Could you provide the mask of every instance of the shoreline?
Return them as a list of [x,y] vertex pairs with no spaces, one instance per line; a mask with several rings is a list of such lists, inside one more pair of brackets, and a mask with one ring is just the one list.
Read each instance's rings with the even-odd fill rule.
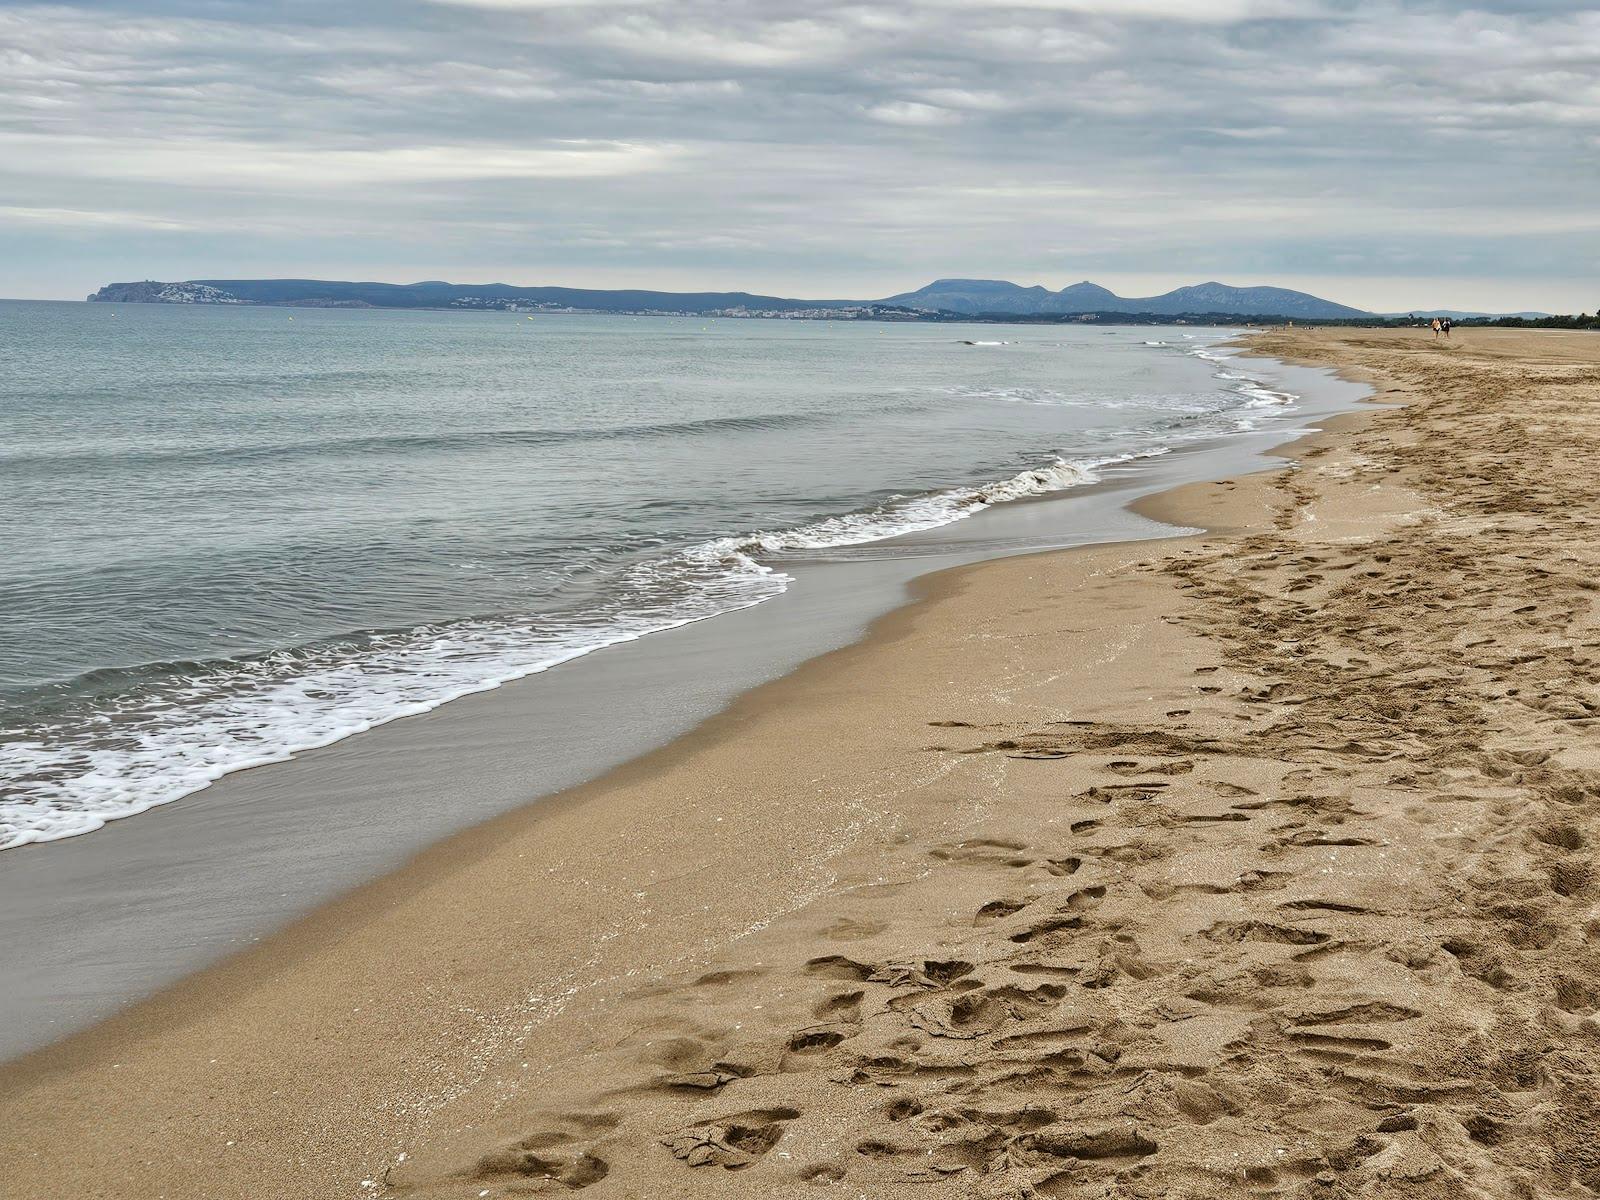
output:
[[[815,685],[798,677],[811,671],[826,672],[832,659],[873,646],[896,642],[916,622],[918,611],[960,594],[966,577],[1000,561],[1140,548],[1225,531],[1225,527],[1195,523],[1201,511],[1191,495],[1215,485],[1209,481],[1175,485],[1128,502],[1125,509],[1173,529],[1141,539],[1086,542],[1082,545],[1023,552],[936,568],[909,581],[904,600],[873,619],[856,639],[806,658],[773,678],[737,693],[725,706],[699,719],[687,730],[576,785],[533,796],[516,807],[427,844],[396,867],[337,896],[270,934],[263,944],[238,951],[171,984],[125,1011],[16,1058],[0,1062],[0,1078],[12,1067],[28,1073],[34,1060],[102,1034],[113,1039],[122,1035],[114,1028],[126,1020],[135,1031],[145,1025],[141,1012],[147,1006],[183,1005],[191,988],[203,994],[203,1004],[215,1003],[217,988],[231,986],[225,976],[238,971],[246,988],[250,979],[309,953],[301,932],[314,929],[314,937],[333,940],[345,929],[420,891],[443,874],[476,861],[510,832],[523,832],[558,812],[575,808],[612,789],[627,787],[692,757],[702,746],[728,740],[754,715],[782,707],[787,692]],[[1368,417],[1366,409],[1326,416],[1318,426],[1264,452],[1273,457],[1291,458],[1295,448],[1315,443],[1335,422]],[[1035,495],[1019,503],[1048,505],[1060,497]],[[1263,466],[1250,474],[1271,474],[1282,466]],[[167,1014],[158,1014],[154,1023],[166,1023]]]
[[[396,688],[401,698],[384,707],[358,688],[350,688],[338,710],[357,714],[340,721],[308,702],[313,717],[289,734],[251,712],[235,719],[261,736],[243,749],[225,744],[198,768],[141,779],[136,759],[126,796],[108,804],[102,794],[115,788],[82,789],[68,767],[59,767],[60,801],[20,766],[22,802],[3,824],[0,852],[89,834],[109,824],[210,791],[233,775],[276,765],[323,749],[391,722],[429,713],[446,704],[532,678],[591,655],[770,601],[776,594],[734,586],[716,602],[702,599],[702,606],[664,604],[648,617],[624,608],[567,639],[555,638],[527,659],[493,660],[477,673],[450,676],[431,691]],[[1119,473],[1129,465],[1171,453],[1187,454],[1230,437],[1220,431],[1194,444],[1174,426],[1163,444],[1096,457],[1087,452],[1026,468],[1013,461],[1014,474],[967,483],[943,482],[923,491],[863,503],[851,511],[811,517],[766,532],[756,527],[724,535],[713,532],[670,547],[643,566],[660,571],[707,551],[741,564],[729,569],[739,584],[751,582],[743,573],[780,576],[791,561],[808,571],[813,563],[883,548],[917,546],[924,533],[936,542],[944,529],[984,510],[1019,501],[1059,499],[1065,491],[1091,495],[1105,484],[1097,472]],[[1208,374],[1215,390],[1259,397],[1261,381],[1225,375],[1220,360],[1204,350],[1217,331],[1205,330],[1183,353],[1194,372]],[[302,646],[276,649],[268,645],[240,648],[238,662],[258,661],[284,649],[311,654],[319,648],[315,639]],[[116,778],[129,764],[113,756],[90,777]],[[349,629],[332,640],[372,639],[393,629]],[[69,689],[102,669],[85,663],[77,676],[55,682]],[[205,721],[209,710],[182,706],[188,720]],[[142,670],[140,664],[111,664],[104,671]],[[198,652],[192,656],[214,664],[232,662]],[[166,745],[168,755],[185,763],[183,752]],[[332,685],[314,690],[318,694],[337,690]],[[321,682],[302,676],[291,682]]]
[[[688,762],[705,747],[733,740],[749,721],[781,709],[795,692],[819,686],[812,676],[826,676],[870,648],[891,646],[913,627],[922,611],[961,593],[968,577],[1002,562],[1131,550],[1195,537],[1187,505],[1163,503],[1165,497],[1207,487],[1203,482],[1177,484],[1127,503],[1126,510],[1174,529],[1137,541],[1098,541],[1062,549],[1046,549],[936,568],[909,581],[903,600],[875,618],[856,639],[806,658],[780,675],[738,693],[723,707],[701,718],[684,732],[577,785],[534,797],[510,810],[433,841],[391,869],[336,896],[254,944],[180,978],[123,1011],[0,1064],[0,1092],[17,1092],[120,1056],[120,1049],[203,1018],[207,1013],[245,999],[260,984],[333,947],[353,932],[382,923],[384,915],[455,873],[473,867],[511,837],[529,837],[547,822],[577,816],[599,796],[647,781],[659,772]],[[1319,433],[1326,422],[1367,415],[1364,409],[1316,418],[1315,427],[1286,441],[1274,440],[1261,454],[1278,459]],[[1043,508],[1095,492],[1104,483],[1067,493],[1033,498],[1005,509]],[[170,804],[145,815],[160,817],[176,809]],[[1252,469],[1269,474],[1282,468],[1258,464]],[[993,509],[967,522],[994,515]]]
[[[1262,339],[1348,359],[1403,382],[1425,405],[1371,410],[1298,444],[1300,466],[1185,488],[1162,500],[1215,533],[1006,558],[939,573],[860,641],[757,690],[691,735],[584,788],[466,833],[258,948],[91,1032],[0,1070],[13,1194],[494,1196],[593,1188],[595,1195],[786,1196],[839,1180],[884,1195],[913,1181],[934,1198],[1105,1187],[1122,1177],[1211,1197],[1276,1183],[1368,1194],[1394,1180],[1425,1196],[1559,1189],[1591,1174],[1582,1150],[1600,980],[1581,941],[1592,817],[1571,799],[1600,787],[1580,742],[1597,706],[1582,702],[1583,570],[1528,570],[1515,551],[1589,518],[1582,477],[1564,478],[1591,438],[1558,389],[1596,387],[1589,343],[1533,372],[1518,334],[1455,353],[1363,333]],[[1549,460],[1533,489],[1495,464],[1535,449]],[[1502,662],[1533,662],[1542,693],[1505,687]]]
[[[14,946],[0,1001],[13,1018],[0,1035],[0,1059],[14,1058],[117,1012],[123,996],[137,999],[243,950],[350,889],[404,866],[411,855],[470,826],[588,781],[689,731],[748,690],[863,635],[868,620],[905,602],[906,584],[930,570],[1044,548],[1165,535],[1169,528],[1123,509],[1127,498],[1215,474],[1265,465],[1288,431],[1354,404],[1360,389],[1330,383],[1322,372],[1284,368],[1268,373],[1271,385],[1303,393],[1293,412],[1270,418],[1253,433],[1234,434],[1109,471],[1098,483],[1000,505],[939,528],[781,565],[799,577],[782,595],[759,605],[611,648],[264,767],[232,774],[202,791],[85,835],[9,851],[0,878],[0,943]],[[42,926],[55,931],[48,943],[31,937]]]

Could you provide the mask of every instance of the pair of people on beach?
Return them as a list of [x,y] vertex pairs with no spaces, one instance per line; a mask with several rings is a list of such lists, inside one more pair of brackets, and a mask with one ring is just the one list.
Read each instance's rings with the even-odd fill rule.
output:
[[1448,338],[1453,324],[1449,318],[1443,318],[1435,317],[1431,323],[1431,327],[1436,338],[1442,335]]

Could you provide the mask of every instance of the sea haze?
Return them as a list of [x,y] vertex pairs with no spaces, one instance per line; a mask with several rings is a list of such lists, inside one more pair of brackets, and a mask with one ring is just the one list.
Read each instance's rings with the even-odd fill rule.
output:
[[1254,426],[1291,403],[1214,350],[1224,331],[937,325],[23,303],[0,303],[0,409],[5,415],[0,497],[0,847],[69,836],[188,794],[230,771],[275,760],[605,647],[770,599],[789,585],[786,564],[957,521],[987,506],[1082,485],[1105,467]]

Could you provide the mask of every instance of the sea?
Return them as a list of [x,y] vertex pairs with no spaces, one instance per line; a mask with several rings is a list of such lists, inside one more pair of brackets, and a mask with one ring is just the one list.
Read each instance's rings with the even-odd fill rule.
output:
[[597,651],[766,602],[794,585],[793,564],[960,522],[985,509],[1092,485],[1104,472],[1260,427],[1296,405],[1223,344],[1238,331],[1170,326],[1004,325],[0,302],[0,848],[79,835],[201,790],[228,773],[276,761]]

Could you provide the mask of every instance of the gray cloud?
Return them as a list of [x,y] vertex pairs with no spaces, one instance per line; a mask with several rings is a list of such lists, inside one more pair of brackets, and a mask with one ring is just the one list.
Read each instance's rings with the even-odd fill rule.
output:
[[990,274],[1057,285],[1085,277],[1134,291],[1207,278],[1300,285],[1370,308],[1432,304],[1593,308],[1600,150],[1600,15],[1582,4],[1280,3],[1275,0],[937,0],[894,7],[820,0],[802,10],[746,0],[402,0],[249,5],[233,0],[131,1],[0,9],[0,294],[75,295],[110,278],[286,274],[746,288],[806,295],[883,295],[940,274]]

